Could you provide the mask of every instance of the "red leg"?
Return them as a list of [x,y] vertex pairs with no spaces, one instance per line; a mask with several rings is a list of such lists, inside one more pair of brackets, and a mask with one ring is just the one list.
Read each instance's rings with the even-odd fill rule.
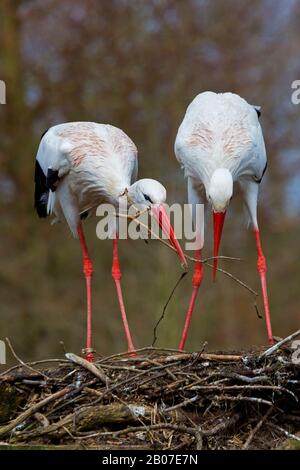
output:
[[121,273],[119,260],[118,253],[118,236],[113,240],[113,253],[112,272],[112,276],[115,282],[120,309],[124,328],[128,346],[128,352],[132,352],[136,348],[134,348],[130,332],[126,314],[125,309],[122,292],[120,280],[121,280]]
[[83,230],[81,224],[79,224],[78,229],[78,234],[81,246],[83,257],[83,270],[85,277],[86,281],[87,299],[87,336],[86,359],[90,362],[94,362],[94,357],[92,353],[92,287],[91,285],[93,268],[91,259],[90,259],[85,238]]
[[266,270],[266,262],[265,257],[262,250],[259,232],[256,228],[254,232],[255,234],[256,242],[258,257],[257,264],[257,268],[260,276],[263,298],[264,306],[268,338],[270,344],[273,344],[274,340],[273,339],[271,321],[267,291]]
[[201,254],[201,250],[196,250],[196,257],[197,261],[195,263],[194,268],[194,272],[192,280],[193,290],[189,306],[187,313],[184,327],[179,347],[180,350],[183,350],[184,348],[188,332],[191,320],[198,291],[202,281],[203,275],[203,265],[200,260]]

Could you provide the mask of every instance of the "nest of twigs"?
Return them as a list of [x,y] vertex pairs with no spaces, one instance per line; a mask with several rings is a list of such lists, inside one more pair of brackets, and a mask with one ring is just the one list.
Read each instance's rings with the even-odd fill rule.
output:
[[244,353],[205,352],[183,353],[155,348],[143,349],[134,356],[123,354],[106,357],[98,357],[92,365],[75,354],[67,354],[64,360],[58,359],[27,364],[22,363],[0,375],[0,436],[1,446],[50,448],[58,446],[73,448],[172,450],[179,449],[262,449],[286,447],[286,441],[299,446],[300,414],[299,402],[300,394],[300,364],[294,360],[292,345],[289,339],[285,339],[271,349]]

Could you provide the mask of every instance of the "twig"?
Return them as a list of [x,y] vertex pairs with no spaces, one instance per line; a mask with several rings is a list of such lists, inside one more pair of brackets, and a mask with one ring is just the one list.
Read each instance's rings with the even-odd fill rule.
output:
[[241,417],[240,414],[237,413],[232,416],[228,416],[224,418],[222,418],[221,422],[207,430],[203,429],[202,432],[203,432],[203,436],[207,436],[206,437],[215,435],[221,432],[222,431],[223,432],[227,429],[235,425]]
[[[149,373],[148,369],[141,372],[130,378],[126,378],[126,379],[116,383],[113,385],[109,387],[104,391],[103,392],[102,396],[96,399],[92,404],[96,404],[100,402],[105,396],[109,395],[112,391],[116,389],[120,389],[120,387],[124,385],[128,386],[128,384],[136,381],[140,387],[141,383],[139,380],[140,377],[145,375]],[[168,364],[165,364],[158,366],[151,369],[151,372],[163,369],[169,367],[169,365]]]
[[270,378],[266,375],[257,376],[251,377],[246,376],[236,373],[228,373],[230,374],[226,374],[222,375],[224,376],[239,380],[239,381],[251,384],[254,384],[260,382],[269,382],[270,380]]
[[140,353],[146,352],[150,351],[151,352],[175,353],[181,353],[183,354],[181,350],[177,349],[147,346],[142,348],[136,349],[135,348],[134,353],[139,353],[137,356],[131,356],[129,352],[128,351],[114,354],[109,356],[107,356],[96,361],[97,364],[101,364],[106,362],[110,360],[114,360],[118,358],[120,358],[121,361],[136,362],[143,360],[139,357]]
[[173,251],[176,252],[176,248],[175,248],[171,245],[165,240],[158,235],[145,224],[134,217],[127,214],[123,214],[119,213],[115,215],[118,217],[126,218],[134,222],[138,225],[146,229],[151,236],[158,240],[169,248]]
[[[227,271],[226,271],[221,268],[217,267],[217,270],[221,272],[229,277],[245,288],[250,292],[256,297],[258,297],[258,293],[242,281]],[[214,269],[214,266],[209,263],[206,264],[213,269]]]
[[[175,252],[177,251],[175,247],[174,247],[165,240],[155,233],[152,229],[142,222],[140,221],[135,217],[125,214],[117,213],[116,216],[119,217],[126,218],[134,222],[147,230],[150,235],[155,239],[159,241],[165,245],[170,249]],[[216,259],[231,260],[238,261],[242,261],[242,259],[237,257],[232,257],[221,255],[219,255],[215,257],[209,257],[201,259],[202,264],[203,263],[207,263],[209,261]],[[191,256],[184,253],[185,257],[191,261],[195,262],[198,261],[196,258]],[[146,211],[141,212],[143,213],[138,214],[138,217],[139,216]]]
[[19,439],[20,438],[23,440],[31,439],[33,438],[51,434],[66,426],[67,424],[72,423],[72,421],[74,417],[73,413],[67,415],[58,421],[48,426],[41,429],[30,431],[28,433],[28,430],[16,433],[16,437]]
[[[243,356],[242,355],[222,354],[207,353],[203,353],[198,356],[198,360],[211,361],[226,361],[224,362],[233,361],[238,361],[242,360]],[[183,352],[180,354],[176,354],[155,359],[157,362],[162,364],[165,363],[170,363],[178,361],[187,360],[193,360],[195,357],[195,353],[189,353]],[[139,366],[141,367],[148,364],[142,362]]]
[[272,423],[268,423],[268,425],[276,429],[277,429],[287,436],[289,438],[297,441],[300,442],[300,437],[294,434],[290,433],[283,428],[277,425]]
[[[245,383],[254,384],[260,382],[270,382],[270,378],[266,375],[251,377],[245,376],[237,373],[231,372],[223,372],[219,371],[212,374],[208,377],[209,378],[214,377],[218,377],[230,379],[235,379]],[[192,383],[187,385],[185,388],[189,388],[190,387],[206,381],[207,377],[199,379]]]
[[243,447],[243,451],[244,450],[248,449],[255,435],[259,430],[262,426],[263,424],[270,415],[274,409],[272,405],[272,407],[270,407],[261,419],[257,424],[252,430],[247,439]]
[[[230,260],[243,262],[243,259],[238,257],[234,257],[222,255],[217,255],[219,256],[213,256],[205,258],[202,258],[201,261],[202,263],[206,263],[215,259],[220,260]],[[188,259],[195,262],[198,261],[197,258],[192,257],[188,255],[187,254]]]
[[[150,358],[145,360],[148,361],[149,364],[153,364],[154,366],[158,366],[158,369],[161,369],[161,364],[155,360]],[[175,381],[177,380],[177,378],[167,367],[165,370],[168,375]],[[148,372],[151,372],[151,368],[150,371]]]
[[[156,239],[165,245],[173,251],[177,249],[160,237],[147,226],[135,218],[127,215],[128,214],[117,214],[117,216],[128,218],[144,228]],[[258,293],[251,288],[246,284],[230,273],[218,267],[217,266],[216,270],[228,276],[239,284],[245,288],[257,297]],[[207,262],[212,259],[227,259],[241,261],[241,259],[239,258],[223,256],[219,256],[215,257],[211,257],[201,260],[202,263],[207,264],[210,268],[214,269],[214,266]],[[186,259],[194,262],[198,260],[197,259],[188,255],[184,253]]]
[[71,391],[71,387],[67,387],[49,396],[37,403],[33,405],[28,409],[22,413],[13,420],[6,425],[0,427],[0,437],[4,436],[14,429],[17,426],[23,422],[35,413],[41,408],[53,401],[65,395]]
[[135,366],[126,366],[114,365],[103,363],[101,363],[101,367],[105,369],[113,370],[126,371],[132,372],[135,373],[141,371]]
[[297,331],[285,338],[280,341],[274,345],[269,348],[260,355],[258,359],[260,360],[264,358],[269,356],[279,349],[283,344],[285,344],[290,341],[296,337],[300,335],[300,330],[297,330]]
[[176,405],[166,408],[161,411],[166,412],[168,412],[173,411],[179,408],[185,407],[185,406],[194,402],[198,400],[200,396],[196,395],[195,396],[189,399],[187,399],[181,402]]
[[22,366],[27,368],[35,373],[37,373],[42,376],[46,379],[48,380],[49,378],[47,375],[33,368],[27,364],[18,356],[14,350],[10,341],[9,338],[6,337],[6,341],[12,353],[15,358],[21,365]]
[[22,383],[29,385],[33,385],[37,386],[35,385],[43,386],[47,385],[47,381],[43,380],[36,380],[24,379],[23,378]]
[[280,386],[266,385],[227,385],[229,386],[223,385],[194,385],[194,387],[191,383],[191,386],[186,387],[191,390],[197,390],[212,391],[216,390],[220,392],[224,390],[228,391],[233,390],[270,390],[280,392],[284,392],[290,394],[297,402],[298,399],[293,392],[285,388]]
[[237,401],[235,402],[246,401],[253,402],[261,404],[265,404],[271,406],[273,406],[273,403],[267,400],[260,398],[256,397],[240,396],[240,395],[236,397],[233,396],[223,395],[221,396],[213,397],[213,400],[220,401]]
[[122,429],[117,431],[112,431],[100,432],[84,435],[77,438],[85,438],[98,437],[111,436],[115,437],[131,433],[140,432],[148,432],[158,430],[168,429],[193,435],[195,437],[200,435],[203,433],[200,429],[189,427],[182,425],[177,425],[169,423],[161,423],[157,424],[149,425],[127,427],[126,429]]
[[201,350],[194,354],[194,359],[189,363],[188,363],[180,368],[180,373],[184,373],[183,370],[189,367],[191,368],[198,362],[205,350],[208,344],[207,340],[206,342],[205,340],[202,346]]
[[50,424],[48,419],[47,418],[47,417],[42,414],[38,412],[37,411],[34,415],[34,417],[44,428],[48,426],[50,425],[48,424]]
[[[144,358],[140,356],[140,353],[147,352],[151,352],[156,353],[160,352],[165,353],[175,353],[171,356],[164,355],[164,356],[155,360],[160,362],[165,359],[169,357],[169,360],[171,363],[174,357],[176,361],[180,359],[184,360],[191,359],[195,359],[198,355],[199,352],[188,353],[184,351],[178,349],[166,348],[147,346],[139,349],[135,349],[134,352],[139,354],[139,355],[132,357],[128,355],[128,351],[120,353],[105,357],[97,361],[96,364],[101,364],[106,362],[112,360],[119,358],[123,362],[134,362],[143,363]],[[243,360],[243,355],[222,354],[204,353],[204,354],[200,351],[202,355],[198,359],[211,360],[232,361]]]
[[110,379],[108,377],[102,370],[86,360],[72,353],[66,353],[65,355],[68,360],[72,362],[85,368],[99,379],[105,384],[109,384],[110,383]]
[[[29,362],[23,363],[27,366],[26,367],[40,364],[49,363],[69,363],[69,361],[62,359],[47,359],[45,360],[41,360]],[[6,374],[23,366],[22,364],[18,364],[18,365],[13,366],[10,368],[1,373],[0,372],[0,377]],[[37,372],[39,371],[34,371]]]
[[186,276],[187,272],[182,272],[178,280],[176,281],[175,285],[171,291],[171,292],[163,308],[162,314],[154,326],[153,335],[152,347],[154,346],[157,340],[157,330],[160,323],[161,323],[165,316],[165,313],[171,299],[172,299],[173,295],[181,281]]

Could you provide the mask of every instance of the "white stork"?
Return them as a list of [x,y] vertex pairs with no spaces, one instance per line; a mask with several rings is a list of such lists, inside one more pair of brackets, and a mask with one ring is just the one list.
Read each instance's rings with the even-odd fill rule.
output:
[[[257,267],[260,276],[269,343],[273,343],[273,339],[266,283],[266,262],[262,249],[257,219],[257,205],[259,186],[267,167],[267,162],[265,146],[259,119],[260,113],[260,107],[250,105],[240,96],[230,93],[224,93],[205,92],[196,96],[188,107],[183,120],[179,128],[175,143],[175,154],[187,177],[188,195],[189,204],[204,204],[207,200],[212,208],[214,224],[214,279],[216,273],[218,252],[226,211],[232,197],[235,183],[239,184],[255,236],[258,256]],[[196,255],[197,261],[194,266],[193,285],[193,290],[180,343],[180,350],[184,347],[198,291],[203,277],[203,267],[201,261],[201,250],[197,250]]]
[[[35,174],[35,208],[41,218],[53,213],[56,217],[55,221],[66,221],[73,235],[79,238],[83,256],[83,269],[86,281],[87,299],[87,340],[86,357],[89,361],[93,361],[92,347],[92,296],[91,281],[93,268],[85,239],[81,221],[86,215],[94,214],[98,205],[105,202],[118,206],[120,196],[127,192],[129,201],[148,206],[161,227],[166,232],[171,243],[177,251],[182,262],[186,265],[186,260],[175,235],[163,205],[166,198],[166,189],[158,182],[151,179],[143,179],[136,181],[138,164],[136,147],[130,138],[121,130],[113,126],[88,122],[75,122],[57,125],[51,128],[43,135],[37,152]],[[134,350],[125,310],[120,282],[121,274],[118,253],[118,234],[114,233],[113,248],[112,275],[115,282],[119,304],[129,351]]]

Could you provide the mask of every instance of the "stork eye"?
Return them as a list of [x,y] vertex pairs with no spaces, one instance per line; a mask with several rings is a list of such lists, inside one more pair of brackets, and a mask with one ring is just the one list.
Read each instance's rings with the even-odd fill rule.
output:
[[151,199],[148,195],[143,193],[143,195],[145,199],[146,200],[150,202],[151,203],[153,203]]

